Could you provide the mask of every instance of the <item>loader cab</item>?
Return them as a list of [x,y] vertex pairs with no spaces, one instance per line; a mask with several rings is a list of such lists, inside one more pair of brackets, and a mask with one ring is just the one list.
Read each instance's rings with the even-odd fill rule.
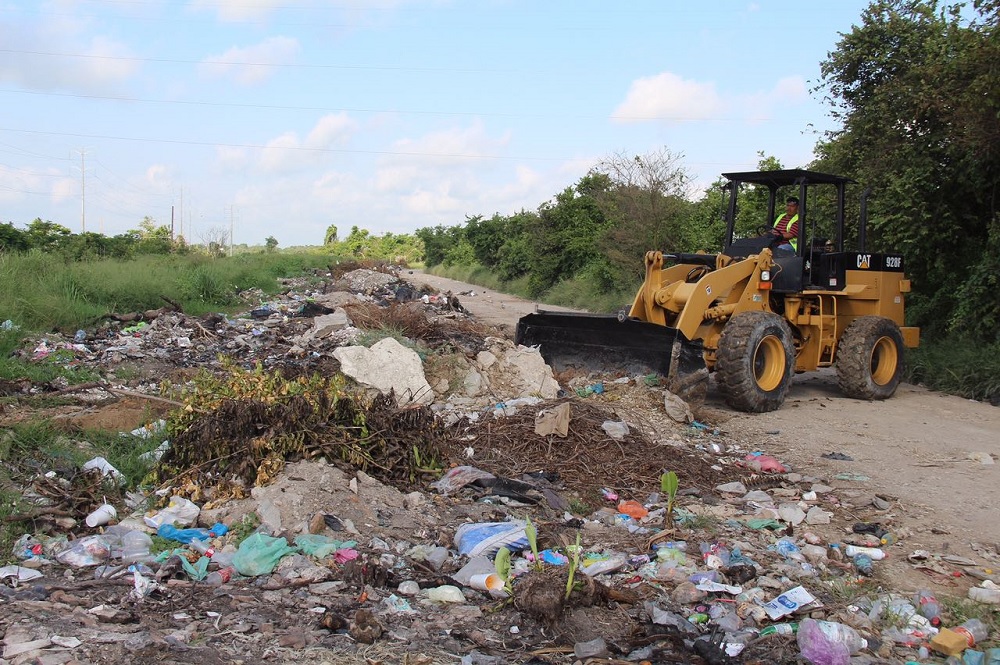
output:
[[[771,227],[778,214],[778,202],[785,196],[795,196],[799,198],[797,250],[793,253],[783,250],[774,251],[774,259],[780,268],[775,275],[773,289],[777,293],[795,293],[811,287],[840,290],[844,288],[843,271],[844,216],[847,185],[856,183],[851,178],[801,169],[729,173],[722,174],[728,181],[724,187],[729,196],[726,215],[725,255],[735,258],[743,258],[760,251],[771,244],[770,237],[752,237],[736,238],[736,218],[742,185],[751,185],[766,189],[767,197],[766,218],[759,221],[762,226]],[[810,195],[815,199],[821,189],[833,192],[835,202],[835,215],[832,233],[817,229],[815,215],[811,218],[809,214]]]

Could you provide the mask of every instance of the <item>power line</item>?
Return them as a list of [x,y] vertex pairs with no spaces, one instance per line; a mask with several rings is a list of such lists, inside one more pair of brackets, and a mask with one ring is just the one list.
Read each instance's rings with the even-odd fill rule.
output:
[[490,69],[412,67],[400,66],[312,64],[253,62],[233,61],[206,59],[197,60],[189,59],[156,58],[86,54],[76,53],[24,50],[0,48],[0,53],[88,59],[106,61],[146,62],[155,63],[209,65],[243,66],[303,69],[340,70],[426,72],[443,73],[518,73],[512,70]]

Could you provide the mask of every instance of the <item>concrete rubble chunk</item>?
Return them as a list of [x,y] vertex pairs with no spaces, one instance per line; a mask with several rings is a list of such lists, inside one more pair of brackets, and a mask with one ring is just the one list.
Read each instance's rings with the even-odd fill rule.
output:
[[804,510],[795,503],[782,503],[778,508],[778,513],[781,520],[789,523],[794,526],[801,524],[806,518],[806,514]]
[[388,285],[398,281],[397,277],[382,272],[361,268],[344,274],[342,278],[346,283],[349,290],[360,293],[370,294]]
[[368,348],[360,346],[341,347],[334,350],[334,357],[340,361],[342,372],[362,385],[373,388],[384,394],[394,391],[398,406],[403,406],[409,403],[429,404],[434,400],[434,394],[425,377],[422,362],[419,355],[415,351],[404,346],[394,338],[388,337]]
[[327,336],[336,331],[341,330],[353,324],[343,308],[337,308],[334,313],[318,316],[314,318],[313,336],[316,338],[322,338]]
[[833,514],[817,506],[811,507],[806,515],[805,520],[807,524],[814,525],[830,524]]

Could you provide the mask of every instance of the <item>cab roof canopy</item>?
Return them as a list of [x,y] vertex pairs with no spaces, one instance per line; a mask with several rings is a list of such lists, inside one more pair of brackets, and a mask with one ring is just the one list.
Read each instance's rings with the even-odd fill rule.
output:
[[786,169],[786,170],[739,172],[721,174],[730,181],[762,185],[771,189],[788,186],[804,184],[824,184],[843,185],[856,183],[856,181],[846,177],[802,169]]

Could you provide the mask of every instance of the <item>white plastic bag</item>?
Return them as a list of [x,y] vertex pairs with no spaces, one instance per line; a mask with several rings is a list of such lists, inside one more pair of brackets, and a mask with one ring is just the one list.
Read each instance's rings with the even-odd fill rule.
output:
[[176,526],[186,527],[194,524],[200,513],[200,508],[188,499],[176,495],[171,498],[167,507],[152,515],[145,516],[144,521],[149,527],[157,529],[164,524],[172,524]]
[[489,523],[468,523],[460,525],[456,531],[455,538],[455,546],[461,554],[473,557],[482,555],[489,556],[495,554],[502,546],[512,550],[519,550],[530,545],[525,531],[526,521],[514,520],[509,522]]

